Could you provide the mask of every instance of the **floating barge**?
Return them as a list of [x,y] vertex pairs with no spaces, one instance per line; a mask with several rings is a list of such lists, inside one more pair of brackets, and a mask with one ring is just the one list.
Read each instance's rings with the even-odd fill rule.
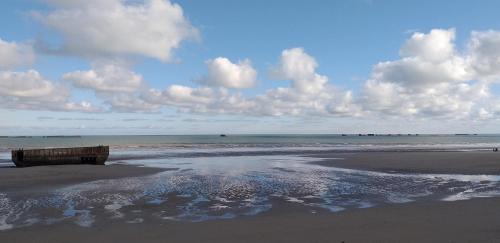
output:
[[11,151],[12,155],[12,160],[17,167],[37,166],[46,165],[80,164],[89,164],[104,165],[109,155],[109,146],[96,146],[94,147],[59,148],[41,149],[32,149],[28,150],[20,149]]

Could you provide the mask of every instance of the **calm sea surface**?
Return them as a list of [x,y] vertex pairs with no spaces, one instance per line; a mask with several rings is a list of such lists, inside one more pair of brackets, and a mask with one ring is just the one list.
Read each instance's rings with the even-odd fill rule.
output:
[[500,145],[500,135],[417,135],[367,136],[349,135],[345,136],[337,135],[230,135],[223,137],[216,135],[187,135],[155,136],[146,135],[142,136],[93,136],[71,137],[0,137],[0,153],[5,153],[15,148],[67,147],[80,146],[111,145],[112,155],[130,151],[148,151],[171,152],[218,152],[222,150],[258,151],[291,150],[339,150],[416,149],[489,149]]

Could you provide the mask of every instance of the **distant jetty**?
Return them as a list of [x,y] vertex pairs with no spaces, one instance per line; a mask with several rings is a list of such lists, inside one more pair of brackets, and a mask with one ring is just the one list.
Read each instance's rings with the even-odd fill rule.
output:
[[56,135],[54,136],[43,136],[43,138],[81,138],[81,136],[76,135],[72,136]]
[[[419,136],[419,134],[376,134],[372,133],[364,134],[359,133],[361,134],[357,134],[357,136],[371,136],[369,137],[378,136]],[[352,136],[350,135],[342,134],[341,136]],[[354,136],[356,135],[351,135]]]
[[60,148],[40,149],[34,149],[26,150],[22,149],[12,150],[12,160],[17,167],[37,166],[46,165],[80,164],[89,164],[104,165],[109,155],[109,146],[97,146],[93,147]]

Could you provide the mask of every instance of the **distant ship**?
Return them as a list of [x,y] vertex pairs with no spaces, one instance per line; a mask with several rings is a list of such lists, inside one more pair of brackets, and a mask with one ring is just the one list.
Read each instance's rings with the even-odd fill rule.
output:
[[86,147],[64,148],[36,149],[24,150],[25,149],[12,150],[12,160],[17,167],[37,166],[46,165],[82,164],[89,164],[104,165],[109,155],[109,146],[97,146],[93,147]]

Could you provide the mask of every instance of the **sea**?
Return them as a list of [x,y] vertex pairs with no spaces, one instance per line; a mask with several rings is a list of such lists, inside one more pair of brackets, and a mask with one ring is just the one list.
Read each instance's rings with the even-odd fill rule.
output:
[[67,147],[106,145],[110,146],[110,160],[125,160],[137,158],[158,158],[195,157],[261,155],[286,154],[301,154],[314,151],[388,151],[421,150],[437,151],[444,150],[461,151],[474,150],[490,150],[496,147],[500,147],[500,134],[444,134],[440,135],[404,134],[379,135],[373,134],[335,134],[333,135],[193,135],[139,135],[129,136],[125,135],[117,136],[68,136],[0,137],[0,163],[10,163],[10,150],[21,148],[27,149],[32,148]]
[[40,191],[0,191],[0,230],[31,226],[37,224],[50,225],[61,221],[73,223],[82,227],[92,227],[100,221],[119,220],[128,223],[141,223],[149,219],[195,222],[209,220],[227,220],[238,217],[251,217],[268,211],[282,203],[298,204],[313,213],[332,213],[357,208],[367,208],[385,204],[396,204],[427,200],[446,201],[467,200],[472,198],[500,196],[500,175],[423,174],[407,173],[388,173],[327,167],[312,163],[321,159],[304,155],[313,154],[343,152],[355,153],[365,151],[487,151],[500,146],[500,135],[490,134],[462,134],[440,135],[404,134],[379,135],[374,134],[304,135],[229,135],[222,135],[95,136],[4,137],[0,137],[0,167],[12,167],[9,150],[20,148],[35,148],[110,145],[110,156],[107,165],[122,164],[169,169],[153,175],[100,180],[51,188]]

